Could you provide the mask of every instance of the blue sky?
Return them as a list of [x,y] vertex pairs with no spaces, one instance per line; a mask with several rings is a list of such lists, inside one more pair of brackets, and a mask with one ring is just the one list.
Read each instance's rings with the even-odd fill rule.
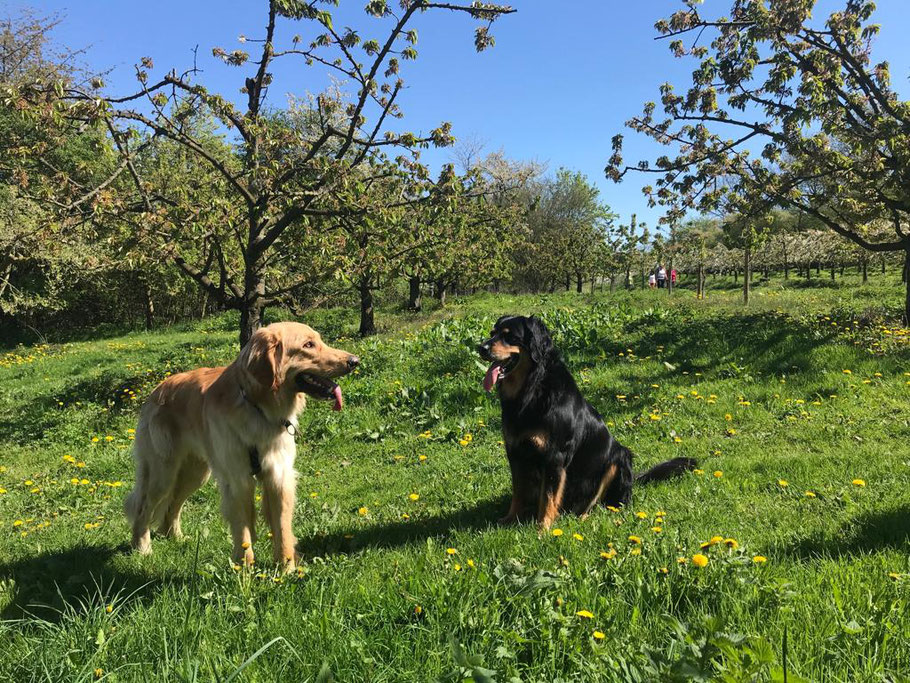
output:
[[[600,187],[603,198],[625,222],[633,211],[654,226],[660,210],[648,208],[640,190],[646,178],[631,176],[618,186],[604,178],[603,168],[610,154],[610,140],[616,132],[626,132],[625,158],[629,162],[656,155],[656,146],[624,129],[624,121],[641,111],[643,102],[657,98],[658,85],[669,80],[681,88],[687,83],[692,64],[671,58],[665,41],[654,41],[653,23],[683,5],[675,0],[560,0],[512,0],[518,12],[495,22],[496,47],[477,55],[473,48],[473,21],[436,12],[417,18],[419,60],[405,63],[402,74],[409,89],[401,99],[406,129],[426,131],[445,119],[453,123],[456,136],[482,139],[490,152],[501,148],[509,157],[545,161],[553,172],[561,166],[582,171]],[[159,0],[153,3],[124,0],[43,0],[30,4],[41,12],[61,12],[65,18],[56,35],[68,47],[88,47],[86,61],[94,70],[114,69],[107,80],[115,92],[128,92],[135,84],[132,65],[145,55],[154,58],[154,77],[173,67],[182,70],[192,65],[192,48],[198,44],[204,83],[227,96],[236,99],[245,71],[222,65],[211,57],[211,48],[239,49],[238,35],[257,36],[263,32],[265,3],[257,0]],[[910,4],[905,0],[880,0],[876,20],[883,25],[874,56],[891,61],[894,86],[906,94],[910,63],[905,37],[910,34]],[[285,93],[317,92],[325,83],[324,71],[296,67],[281,69],[271,96],[271,105],[281,106]],[[368,28],[371,20],[360,10],[367,0],[342,0],[334,24]],[[731,0],[705,0],[706,11],[722,11]],[[448,151],[436,151],[424,156],[431,164],[447,160]],[[28,3],[6,2],[5,14]],[[839,3],[822,0],[818,8],[825,11]],[[286,26],[282,35],[291,36],[296,27]]]

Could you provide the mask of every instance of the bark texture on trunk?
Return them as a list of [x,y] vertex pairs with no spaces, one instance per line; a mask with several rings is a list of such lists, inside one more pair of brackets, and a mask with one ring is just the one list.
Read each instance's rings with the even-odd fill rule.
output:
[[364,277],[359,284],[360,306],[360,320],[359,333],[362,338],[376,333],[374,318],[374,302],[373,293],[369,277]]
[[420,279],[419,277],[414,276],[409,278],[409,295],[408,308],[413,311],[418,312],[422,310]]

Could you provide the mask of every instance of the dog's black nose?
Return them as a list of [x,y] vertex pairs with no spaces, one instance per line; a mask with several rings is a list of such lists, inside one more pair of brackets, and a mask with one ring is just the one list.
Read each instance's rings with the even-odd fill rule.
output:
[[359,357],[354,355],[350,355],[347,361],[348,367],[352,369],[357,367],[360,363]]
[[478,354],[484,359],[489,359],[489,347],[485,344],[479,344],[476,349]]

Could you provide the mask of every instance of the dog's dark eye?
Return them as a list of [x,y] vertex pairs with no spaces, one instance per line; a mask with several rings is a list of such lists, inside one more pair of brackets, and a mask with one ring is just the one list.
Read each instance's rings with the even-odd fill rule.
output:
[[309,349],[314,348],[315,344],[313,341],[308,341],[302,346],[305,348]]

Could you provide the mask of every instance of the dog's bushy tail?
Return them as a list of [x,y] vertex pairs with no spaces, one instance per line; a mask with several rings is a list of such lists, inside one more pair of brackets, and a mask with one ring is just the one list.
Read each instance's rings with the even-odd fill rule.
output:
[[697,461],[693,458],[683,457],[679,457],[658,464],[646,471],[635,475],[635,484],[645,484],[657,481],[663,481],[680,476],[686,472],[694,470],[697,466]]

